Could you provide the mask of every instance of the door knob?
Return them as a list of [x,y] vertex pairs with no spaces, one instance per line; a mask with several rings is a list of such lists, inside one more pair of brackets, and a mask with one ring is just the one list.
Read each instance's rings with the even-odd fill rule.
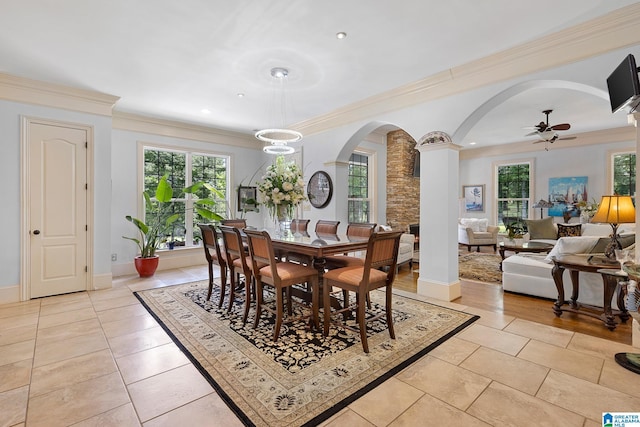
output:
[[33,231],[34,236],[35,235],[39,235],[40,234],[40,230],[37,230],[37,229]]

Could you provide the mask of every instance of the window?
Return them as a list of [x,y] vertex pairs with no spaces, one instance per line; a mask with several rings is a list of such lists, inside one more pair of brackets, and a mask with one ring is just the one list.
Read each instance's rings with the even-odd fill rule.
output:
[[369,167],[370,155],[359,153],[353,153],[349,159],[348,174],[348,221],[351,223],[366,223],[370,222],[371,210]]
[[528,214],[530,205],[530,190],[532,187],[531,178],[532,174],[531,162],[497,165],[495,170],[496,174],[497,218],[497,222],[501,227],[502,232],[505,226],[518,221],[524,218],[528,218]]
[[[181,190],[196,182],[208,182],[225,195],[225,200],[221,200],[210,209],[223,216],[227,215],[226,208],[228,204],[228,157],[197,153],[153,147],[144,147],[144,190],[153,196],[159,181],[166,173],[173,190],[173,212],[166,212],[167,217],[177,212],[181,216],[174,224],[172,235],[166,237],[178,242],[177,245],[192,246],[201,240],[200,231],[195,225],[203,219],[193,210],[192,194],[186,194]],[[214,198],[210,191],[203,187],[197,191],[197,198]]]
[[636,156],[635,152],[618,152],[613,154],[611,158],[612,164],[612,183],[611,187],[613,192],[622,195],[629,195],[635,198],[636,186]]

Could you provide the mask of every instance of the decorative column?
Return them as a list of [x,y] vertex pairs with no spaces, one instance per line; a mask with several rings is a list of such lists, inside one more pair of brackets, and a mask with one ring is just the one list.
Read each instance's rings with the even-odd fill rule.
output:
[[459,152],[461,147],[453,144],[450,136],[443,132],[430,132],[419,141],[417,147],[420,152],[421,160],[420,193],[420,270],[417,285],[418,294],[446,301],[451,301],[461,296],[461,291],[458,272],[458,255],[457,228],[459,209],[458,203],[459,187]]

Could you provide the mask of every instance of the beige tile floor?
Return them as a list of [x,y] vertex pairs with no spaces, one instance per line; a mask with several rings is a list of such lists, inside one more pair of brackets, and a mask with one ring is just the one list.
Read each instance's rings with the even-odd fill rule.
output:
[[[157,273],[153,278],[124,277],[115,279],[113,289],[59,296],[0,306],[0,426],[26,425],[31,426],[175,426],[232,426],[241,424],[215,392],[132,295],[132,291],[206,279],[206,268],[198,267]],[[482,315],[481,319],[397,375],[355,402],[324,424],[332,426],[369,426],[462,425],[539,426],[544,425],[599,426],[604,411],[640,411],[640,377],[621,368],[612,360],[615,352],[634,351],[631,347],[518,319],[447,303],[451,307]]]

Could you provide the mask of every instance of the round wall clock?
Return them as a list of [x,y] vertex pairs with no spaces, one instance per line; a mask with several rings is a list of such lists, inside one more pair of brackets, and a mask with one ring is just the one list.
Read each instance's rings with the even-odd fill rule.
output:
[[332,196],[333,188],[331,178],[328,173],[321,171],[317,171],[310,178],[307,189],[307,195],[312,206],[316,208],[323,208],[329,204]]

